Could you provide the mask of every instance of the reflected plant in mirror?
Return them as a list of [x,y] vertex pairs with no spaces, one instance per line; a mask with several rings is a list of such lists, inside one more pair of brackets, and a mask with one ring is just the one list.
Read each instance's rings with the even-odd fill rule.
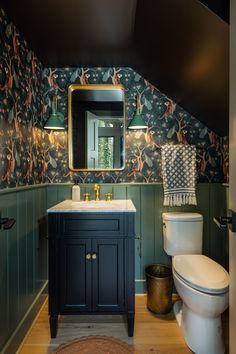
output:
[[74,171],[87,170],[119,170],[124,169],[125,161],[125,102],[124,89],[122,85],[70,85],[68,91],[68,96],[69,120],[68,124],[69,136],[69,168]]

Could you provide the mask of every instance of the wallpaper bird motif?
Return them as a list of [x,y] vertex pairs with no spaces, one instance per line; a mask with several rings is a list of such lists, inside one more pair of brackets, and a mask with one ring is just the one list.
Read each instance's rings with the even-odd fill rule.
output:
[[39,130],[40,123],[43,119],[45,113],[44,96],[44,87],[41,78],[42,70],[42,66],[34,54],[28,47],[26,41],[22,38],[14,25],[7,18],[3,10],[0,10],[0,36],[1,40],[0,59],[0,156],[1,160],[0,173],[0,188],[24,185],[30,183],[40,183],[41,167],[39,163],[39,147],[40,143]]
[[71,173],[68,169],[67,147],[60,143],[60,133],[58,133],[57,140],[60,144],[56,151],[50,150],[58,166],[57,170],[50,165],[47,172],[49,177],[57,182],[72,180],[76,177],[82,182],[105,182],[109,183],[130,182],[162,182],[161,169],[161,145],[166,144],[193,144],[197,146],[198,182],[220,182],[227,179],[228,159],[228,149],[227,138],[220,138],[213,132],[184,110],[137,73],[130,68],[101,68],[44,68],[43,73],[43,79],[48,97],[57,95],[59,109],[67,118],[67,89],[70,84],[121,84],[125,87],[126,103],[126,111],[127,123],[132,117],[136,109],[135,96],[139,96],[142,111],[149,128],[145,131],[126,131],[126,166],[123,171],[111,172],[103,172]]
[[[222,182],[228,180],[228,144],[227,137],[220,138],[199,121],[188,113],[132,69],[128,68],[44,68],[15,27],[8,19],[3,10],[0,10],[0,36],[1,40],[0,59],[0,188],[14,187],[31,184],[72,182],[76,178],[82,183],[129,183],[138,182],[143,183],[162,182],[161,167],[161,145],[166,144],[194,144],[197,148],[197,156],[198,182]],[[135,108],[135,96],[139,96],[142,111],[149,128],[145,131],[126,131],[126,165],[124,171],[104,172],[89,172],[73,173],[68,168],[67,132],[45,131],[43,125],[51,111],[51,102],[54,95],[58,96],[58,108],[67,119],[67,92],[68,86],[73,83],[86,84],[121,84],[125,86],[127,124],[134,114]]]

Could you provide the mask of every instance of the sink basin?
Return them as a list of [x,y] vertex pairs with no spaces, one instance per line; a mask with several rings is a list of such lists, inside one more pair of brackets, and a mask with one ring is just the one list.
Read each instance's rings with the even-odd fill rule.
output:
[[113,201],[108,201],[110,202],[103,200],[97,201],[91,200],[93,201],[85,202],[87,201],[72,202],[72,207],[87,209],[101,209],[99,208],[105,209],[103,208],[107,209],[112,208],[116,205],[118,204]]

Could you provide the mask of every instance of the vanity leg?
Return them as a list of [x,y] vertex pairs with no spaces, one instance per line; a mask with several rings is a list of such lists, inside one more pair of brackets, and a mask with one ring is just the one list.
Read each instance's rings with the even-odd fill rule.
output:
[[128,328],[128,335],[129,337],[133,337],[134,329],[134,313],[133,315],[129,315],[127,316]]
[[52,315],[54,316],[50,316],[49,320],[50,324],[50,328],[51,338],[55,338],[57,334],[58,322],[58,316],[56,315]]

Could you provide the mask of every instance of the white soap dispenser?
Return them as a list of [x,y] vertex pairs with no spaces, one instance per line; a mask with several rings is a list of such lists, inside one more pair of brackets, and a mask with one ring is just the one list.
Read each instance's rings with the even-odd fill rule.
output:
[[72,201],[80,201],[80,188],[78,184],[78,180],[76,180],[75,179],[74,184],[72,188]]

